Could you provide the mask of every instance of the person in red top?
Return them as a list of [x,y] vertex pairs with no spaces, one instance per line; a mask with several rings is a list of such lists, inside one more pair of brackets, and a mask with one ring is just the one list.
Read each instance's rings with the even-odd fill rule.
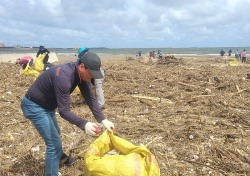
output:
[[30,56],[24,56],[20,58],[19,58],[15,61],[17,62],[15,63],[20,65],[20,72],[21,74],[22,70],[26,68],[26,67],[28,63],[30,67],[33,63],[33,58]]
[[245,49],[244,49],[241,54],[242,59],[242,63],[246,63],[247,57],[247,53]]

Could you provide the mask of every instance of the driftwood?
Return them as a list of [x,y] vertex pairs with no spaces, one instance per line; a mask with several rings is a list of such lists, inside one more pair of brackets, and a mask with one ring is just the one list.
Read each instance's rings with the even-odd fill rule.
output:
[[245,91],[247,91],[247,89],[242,89],[244,90],[238,90],[238,92],[232,93],[230,96],[230,98],[241,93]]
[[158,64],[166,64],[175,63],[179,63],[179,61],[166,61],[162,62],[163,61],[156,63]]
[[149,106],[154,107],[155,105],[155,104],[148,100],[141,99],[139,100],[142,104],[143,103]]
[[173,104],[173,102],[171,100],[163,98],[155,97],[151,97],[139,95],[131,95],[132,97],[142,99],[146,99],[156,101],[164,102],[169,104]]
[[188,84],[182,82],[178,82],[178,84],[190,87],[199,88],[200,86]]
[[204,98],[209,97],[216,96],[218,95],[200,95],[192,97],[192,99],[200,98]]
[[104,101],[109,102],[122,102],[129,101],[132,99],[126,98],[115,98],[111,99],[107,99]]
[[21,121],[15,122],[6,124],[6,127],[12,125],[18,125],[16,124],[31,122],[28,120],[23,120]]

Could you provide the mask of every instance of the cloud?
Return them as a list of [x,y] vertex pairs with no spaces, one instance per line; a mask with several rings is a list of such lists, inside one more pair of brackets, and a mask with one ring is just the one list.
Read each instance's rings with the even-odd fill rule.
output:
[[191,1],[179,0],[172,1],[166,0],[131,0],[127,1],[119,0],[114,1],[108,0],[99,1],[97,0],[73,0],[69,1],[61,0],[25,0],[21,1],[15,0],[4,0],[0,5],[0,31],[1,35],[0,42],[11,45],[37,45],[44,44],[48,47],[72,47],[77,44],[89,47],[107,46],[112,47],[124,47],[128,48],[133,47],[178,47],[227,46],[238,46],[245,45],[249,39],[249,18],[248,11],[250,6],[250,2],[247,0],[238,1],[234,0],[205,0],[201,1],[195,0]]

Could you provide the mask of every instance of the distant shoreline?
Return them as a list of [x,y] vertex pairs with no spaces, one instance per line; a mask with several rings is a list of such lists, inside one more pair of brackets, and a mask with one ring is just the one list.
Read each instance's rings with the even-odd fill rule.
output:
[[[51,62],[52,63],[58,61],[62,62],[67,61],[75,61],[77,58],[77,54],[75,53],[58,53],[52,52],[50,53],[49,62]],[[26,55],[36,58],[36,52],[28,53],[21,53],[1,54],[0,52],[0,62],[8,62],[15,63],[16,59]],[[127,58],[139,59],[133,54],[119,54],[101,53],[97,53],[100,58],[104,60],[111,59],[113,60],[118,59],[129,59]],[[175,54],[173,55],[177,58],[191,59],[204,58],[215,58],[220,56],[218,55],[201,55],[183,54]],[[142,56],[143,58],[147,58],[150,56],[147,54],[143,54]],[[163,55],[167,55],[169,54],[165,54]]]
[[[121,57],[132,56],[136,56],[136,55],[140,50],[143,56],[149,55],[149,52],[153,51],[157,54],[158,50],[162,50],[163,54],[170,55],[174,55],[179,57],[186,56],[195,57],[204,56],[204,55],[209,57],[214,56],[219,56],[219,54],[222,48],[221,47],[209,48],[200,48],[194,47],[190,48],[122,48],[118,49],[104,48],[90,48],[89,50],[100,55],[107,55]],[[6,48],[0,47],[0,54],[22,54],[24,55],[30,53],[37,53],[38,49],[39,48]],[[50,52],[54,52],[58,55],[64,55],[62,54],[71,55],[77,55],[77,49],[71,48],[47,48]],[[234,47],[228,48],[230,47],[226,48],[223,48],[226,53],[227,56],[229,49],[232,49],[232,55],[233,57],[236,50],[236,49],[240,49],[238,50],[241,51],[245,48],[247,52],[250,52],[250,47]]]

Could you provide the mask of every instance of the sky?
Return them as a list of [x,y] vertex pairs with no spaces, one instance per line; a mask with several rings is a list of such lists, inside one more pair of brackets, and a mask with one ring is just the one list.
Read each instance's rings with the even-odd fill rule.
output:
[[0,7],[0,42],[8,46],[13,46],[20,45],[24,47],[37,46],[44,45],[49,48],[54,47],[59,48],[84,47],[134,48],[165,48],[172,47],[176,48],[197,47],[246,47],[250,46],[250,0],[21,0],[1,0]]

